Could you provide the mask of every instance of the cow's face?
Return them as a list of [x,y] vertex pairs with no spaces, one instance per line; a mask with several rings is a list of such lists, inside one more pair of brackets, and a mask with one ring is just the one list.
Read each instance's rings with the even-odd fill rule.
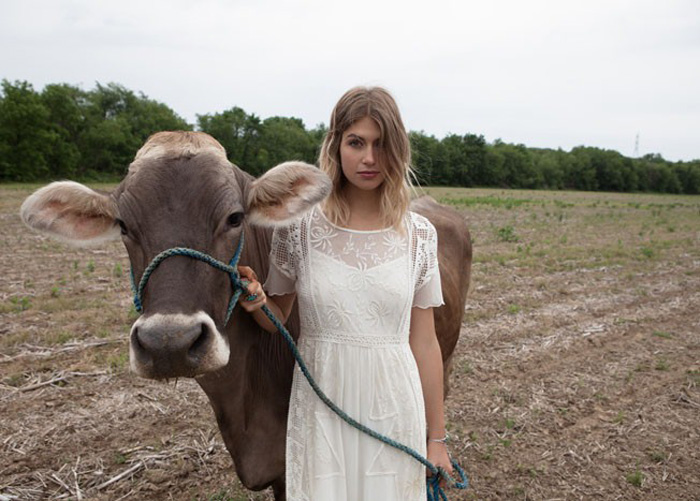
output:
[[[160,133],[151,138],[138,153],[125,180],[110,194],[100,194],[80,184],[71,182],[54,183],[36,192],[23,203],[21,217],[30,227],[72,242],[91,243],[120,235],[127,250],[136,283],[150,262],[160,252],[173,247],[188,247],[205,253],[225,263],[230,260],[245,229],[250,224],[279,224],[296,217],[327,194],[330,186],[328,179],[312,166],[291,162],[277,167],[255,182],[228,162],[222,147],[209,136],[199,133]],[[219,369],[228,363],[230,350],[227,337],[222,334],[228,302],[232,293],[229,275],[199,261],[181,255],[163,260],[150,277],[142,295],[143,314],[132,326],[130,337],[130,358],[132,370],[142,376],[151,378],[190,377]]]

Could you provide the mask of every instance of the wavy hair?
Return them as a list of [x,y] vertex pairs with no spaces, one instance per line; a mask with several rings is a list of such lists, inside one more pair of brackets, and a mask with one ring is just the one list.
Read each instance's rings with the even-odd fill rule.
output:
[[349,205],[346,199],[343,188],[347,181],[342,171],[340,157],[340,149],[343,133],[358,120],[369,116],[377,124],[380,130],[381,161],[384,172],[384,182],[380,185],[381,195],[380,208],[382,221],[385,227],[393,227],[400,230],[410,202],[413,172],[410,166],[411,156],[410,143],[397,105],[394,99],[386,89],[379,87],[355,87],[346,92],[340,99],[332,111],[329,129],[323,141],[319,159],[320,168],[329,176],[332,182],[332,191],[323,204],[324,212],[331,222],[343,226],[347,224],[350,214]]

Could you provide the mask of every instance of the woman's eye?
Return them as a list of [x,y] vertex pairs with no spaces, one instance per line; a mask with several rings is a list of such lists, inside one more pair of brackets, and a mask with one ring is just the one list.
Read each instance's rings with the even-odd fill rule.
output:
[[117,219],[116,222],[118,223],[122,235],[126,235],[127,233],[127,228],[125,224],[121,219]]
[[358,140],[354,139],[348,142],[349,145],[354,148],[358,148],[362,146],[361,142]]
[[232,227],[236,227],[240,226],[243,221],[244,217],[244,213],[242,212],[237,212],[228,216],[227,223]]

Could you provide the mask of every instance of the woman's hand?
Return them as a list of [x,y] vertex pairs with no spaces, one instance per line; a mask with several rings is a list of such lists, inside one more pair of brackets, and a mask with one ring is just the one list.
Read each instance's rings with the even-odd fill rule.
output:
[[245,285],[247,282],[246,291],[243,291],[238,300],[239,304],[248,312],[253,312],[259,309],[266,304],[267,299],[261,284],[258,280],[257,274],[250,267],[244,266],[238,266],[238,271],[242,281]]
[[[442,442],[437,442],[428,440],[428,444],[427,459],[435,466],[444,470],[451,476],[453,475],[453,468],[447,449],[446,443]],[[445,488],[446,482],[443,477],[440,481],[441,488]],[[427,471],[427,476],[431,477],[433,472]]]

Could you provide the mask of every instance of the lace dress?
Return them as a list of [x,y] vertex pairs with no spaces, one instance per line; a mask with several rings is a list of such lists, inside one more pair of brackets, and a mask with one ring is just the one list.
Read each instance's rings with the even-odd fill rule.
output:
[[[319,209],[315,209],[298,222],[275,231],[272,243],[270,271],[264,288],[271,296],[297,291],[301,322],[299,349],[316,381],[328,396],[352,417],[373,429],[415,449],[425,456],[426,450],[425,411],[419,374],[409,343],[410,312],[413,306],[426,308],[443,304],[437,262],[437,236],[434,228],[428,220],[414,213],[406,215],[407,232],[401,233],[393,229],[374,231],[358,231],[341,228],[330,223]],[[362,500],[409,501],[425,499],[425,468],[413,458],[366,435],[346,424],[328,409],[313,392],[297,366],[294,372],[289,414],[286,450],[286,473],[287,495],[290,501],[358,501]]]

